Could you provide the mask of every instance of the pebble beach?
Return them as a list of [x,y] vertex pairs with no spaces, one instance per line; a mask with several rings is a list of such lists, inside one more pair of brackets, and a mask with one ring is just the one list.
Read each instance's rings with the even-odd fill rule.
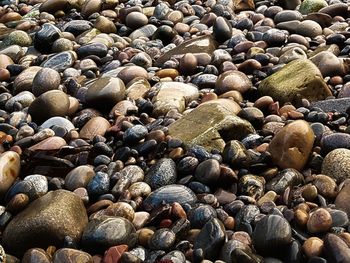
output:
[[0,0],[0,263],[224,263],[350,263],[350,2],[336,0],[23,0]]

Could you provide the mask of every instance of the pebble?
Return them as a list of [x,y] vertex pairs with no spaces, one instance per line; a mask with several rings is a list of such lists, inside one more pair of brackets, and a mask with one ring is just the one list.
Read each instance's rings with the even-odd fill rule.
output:
[[108,217],[104,216],[106,217],[97,218],[90,221],[84,230],[82,237],[82,243],[85,248],[91,251],[102,252],[112,246],[121,245],[127,245],[131,247],[135,244],[136,240],[136,234],[135,229],[131,222],[124,218],[120,217]]
[[322,171],[321,169],[322,174],[328,175],[328,176],[332,178],[338,183],[342,182],[343,181],[348,178],[348,161],[350,154],[350,150],[342,148],[340,148],[332,151],[327,154],[324,159],[322,163]]
[[300,170],[304,167],[308,159],[312,149],[314,141],[314,134],[308,123],[302,120],[297,120],[284,127],[281,131],[277,133],[270,143],[268,149],[275,163],[279,165],[282,168],[292,168]]
[[320,208],[311,213],[308,221],[307,224],[308,231],[311,233],[315,233],[326,232],[332,225],[332,218],[330,214],[326,209]]
[[[72,193],[64,190],[59,190],[50,192],[29,204],[23,212],[14,217],[7,226],[3,234],[3,243],[8,252],[15,255],[22,255],[29,248],[36,246],[47,246],[53,244],[58,245],[62,243],[66,235],[70,236],[74,241],[78,241],[88,221],[85,209],[83,204],[79,197]],[[17,236],[21,236],[21,240],[17,240]]]

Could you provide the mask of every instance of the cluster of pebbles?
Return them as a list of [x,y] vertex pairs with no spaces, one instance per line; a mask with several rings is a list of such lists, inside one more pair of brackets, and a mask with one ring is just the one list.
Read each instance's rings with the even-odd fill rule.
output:
[[165,263],[200,262],[273,263],[350,263],[350,58],[350,5],[339,0],[181,0],[0,0],[0,262],[49,263],[116,263],[160,262]]

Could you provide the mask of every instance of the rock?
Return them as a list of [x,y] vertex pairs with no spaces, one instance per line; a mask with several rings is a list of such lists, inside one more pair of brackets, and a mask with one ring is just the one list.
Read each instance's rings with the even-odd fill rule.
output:
[[346,133],[342,133],[336,132],[335,133],[329,134],[322,136],[321,143],[322,148],[322,152],[326,154],[332,151],[333,150],[340,148],[343,148],[350,149],[350,135]]
[[[14,88],[14,94],[17,94],[24,91],[31,91],[32,87],[33,81],[38,71],[39,72],[41,69],[41,67],[35,66],[31,66],[20,73],[15,79],[13,84]],[[1,59],[1,55],[0,57]]]
[[208,185],[214,184],[216,183],[220,176],[220,165],[218,161],[214,159],[209,159],[200,163],[197,167],[194,174],[195,177],[198,181]]
[[281,216],[275,215],[267,215],[261,219],[257,222],[253,233],[253,243],[256,250],[262,255],[271,255],[282,254],[291,242],[292,241],[291,236],[292,233],[291,228],[287,220]]
[[45,250],[38,248],[34,248],[26,251],[27,252],[23,255],[22,262],[25,263],[50,263],[52,262],[50,257],[45,251]]
[[337,111],[335,112],[345,113],[348,108],[349,108],[350,98],[350,97],[345,97],[347,98],[330,99],[313,102],[311,104],[312,107],[316,107],[321,109],[325,112],[332,112]]
[[232,34],[232,27],[230,23],[226,18],[220,16],[216,18],[213,25],[213,35],[216,40],[221,43],[222,43],[231,38]]
[[66,0],[49,0],[40,5],[39,11],[42,12],[54,13],[59,10],[64,10],[68,3],[68,1]]
[[235,0],[233,1],[234,11],[237,12],[251,10],[255,10],[255,4],[253,0]]
[[14,182],[18,176],[20,171],[20,157],[16,152],[10,151],[8,151],[0,155],[0,197],[3,197]]
[[151,38],[155,32],[156,32],[157,28],[156,26],[152,24],[148,24],[141,27],[132,32],[129,36],[130,39],[133,40],[137,39],[141,37],[144,37]]
[[86,187],[95,174],[95,173],[92,168],[92,167],[86,165],[82,165],[75,168],[66,175],[65,180],[65,186],[67,190],[73,191],[78,188],[81,187]]
[[306,15],[310,13],[317,12],[321,9],[328,6],[327,2],[323,0],[304,0],[300,6],[299,11],[300,12],[304,15]]
[[145,138],[148,133],[148,131],[146,127],[142,125],[137,124],[132,127],[128,128],[123,135],[123,141],[127,144],[136,144]]
[[52,262],[55,263],[93,263],[93,259],[92,256],[85,252],[79,250],[68,248],[64,248],[57,250],[54,255]]
[[[219,103],[214,103],[204,103],[174,123],[169,126],[169,134],[174,137],[180,139],[187,144],[192,145],[200,145],[209,150],[214,149],[223,150],[225,146],[225,141],[229,141],[233,139],[241,140],[243,138],[247,135],[255,132],[253,126],[248,122],[236,116],[238,108],[231,110],[223,104]],[[192,127],[196,127],[196,129],[190,128]]]
[[140,12],[132,12],[128,14],[125,19],[126,26],[130,27],[131,28],[136,29],[141,27],[147,25],[148,21],[148,20],[147,16]]
[[104,263],[109,263],[120,262],[121,258],[122,255],[128,250],[128,246],[126,245],[120,245],[118,246],[114,246],[110,248],[105,252],[103,260]]
[[12,32],[11,32],[3,42],[4,42],[3,44],[7,46],[16,45],[23,47],[26,47],[31,45],[32,44],[32,40],[30,36],[25,32],[21,30],[16,30]]
[[95,55],[102,58],[103,57],[104,57],[107,55],[108,49],[106,45],[101,43],[89,43],[84,45],[83,45],[76,50],[77,54],[79,58],[83,58],[91,55]]
[[342,210],[347,213],[348,216],[350,216],[350,205],[348,199],[349,201],[350,195],[350,184],[345,184],[337,196],[334,203],[336,208]]
[[226,92],[234,90],[238,91],[242,94],[245,94],[244,93],[252,88],[252,84],[249,78],[243,73],[239,71],[231,70],[220,74],[216,82],[215,86],[215,90],[217,94],[222,94]]
[[221,249],[225,242],[225,229],[221,221],[220,222],[217,218],[213,218],[205,224],[197,236],[194,242],[194,250],[199,249],[203,250],[204,258],[212,260],[216,259]]
[[343,75],[344,73],[344,67],[342,62],[337,56],[332,53],[328,51],[323,51],[319,53],[312,57],[310,57],[310,59],[319,69],[321,73],[324,77],[329,76],[339,75]]
[[161,66],[161,65],[172,57],[176,57],[181,56],[187,53],[205,53],[211,55],[217,47],[217,44],[211,35],[208,35],[204,36],[193,39],[186,41],[173,49],[167,52],[157,59],[155,65],[157,66]]
[[181,113],[185,110],[185,106],[191,101],[197,99],[199,95],[197,87],[189,84],[174,82],[165,82],[158,85],[159,89],[158,93],[152,100],[154,107],[153,114],[157,116],[164,115],[170,110],[175,109]]
[[8,65],[10,65],[14,64],[13,60],[11,59],[12,58],[4,54],[0,54],[0,69],[6,69]]
[[323,208],[319,208],[311,213],[310,214],[307,224],[307,228],[309,232],[313,234],[318,233],[326,232],[331,228],[332,224],[332,218],[330,214],[327,210]]
[[304,183],[304,178],[302,174],[296,170],[292,168],[288,168],[279,172],[277,175],[267,182],[266,186],[266,190],[271,191],[273,191],[278,194],[282,195],[287,188],[288,187],[295,187]]
[[83,17],[87,18],[92,14],[96,12],[99,12],[102,6],[102,1],[100,0],[89,0],[85,1],[81,8],[81,13]]
[[157,161],[157,163],[152,166],[151,167],[145,176],[145,182],[154,190],[166,185],[174,184],[176,182],[177,176],[176,165],[174,161],[172,159],[168,158],[164,158]]
[[84,139],[92,140],[96,135],[101,135],[102,137],[110,126],[109,122],[104,118],[102,117],[94,117],[88,121],[83,127],[80,132],[80,137]]
[[41,127],[45,129],[46,128],[50,128],[54,126],[58,126],[63,128],[67,130],[68,132],[76,128],[74,126],[68,119],[61,117],[51,117],[43,123],[42,122]]
[[[32,247],[42,247],[46,248],[50,245],[60,246],[63,243],[65,236],[69,236],[75,242],[79,241],[84,228],[87,224],[88,220],[85,208],[80,198],[76,195],[70,192],[63,190],[57,190],[50,192],[29,204],[25,209],[14,217],[9,223],[3,233],[3,243],[8,252],[17,255],[22,255],[28,249]],[[21,238],[17,239],[19,235]]]
[[304,252],[307,256],[309,258],[320,256],[321,256],[322,252],[322,251],[324,248],[323,244],[323,240],[317,237],[309,237],[304,243],[302,247]]
[[140,77],[147,79],[148,79],[148,75],[146,70],[143,68],[139,66],[127,66],[118,73],[117,77],[121,79],[124,83],[126,85],[135,78]]
[[104,110],[110,110],[115,104],[124,99],[125,95],[125,86],[121,79],[112,77],[102,77],[87,86],[88,89],[86,95],[86,102],[90,105],[98,108]]
[[134,227],[130,221],[124,218],[120,217],[111,217],[103,216],[103,217],[92,219],[88,224],[84,231],[82,238],[82,245],[87,249],[93,251],[99,252],[103,252],[107,249],[112,246],[121,245],[127,245],[130,247],[134,246],[136,239],[136,231]]
[[314,135],[313,131],[308,123],[302,120],[297,120],[287,125],[280,131],[274,136],[269,145],[268,149],[275,164],[276,164],[282,168],[293,168],[298,170],[302,170],[306,163],[313,147],[314,139]]
[[51,56],[45,61],[40,65],[43,67],[50,68],[55,70],[59,72],[61,72],[70,67],[73,65],[76,59],[76,54],[72,51],[64,51],[66,52],[61,52],[55,55]]
[[[55,26],[54,25],[49,23],[44,23],[46,24],[43,24],[41,29],[35,33],[33,44],[34,44],[34,48],[40,52],[45,53],[50,53],[53,43],[59,38],[61,33],[59,29]],[[59,2],[63,0],[59,0],[58,3],[61,3]]]
[[48,68],[44,68],[40,70],[39,70],[37,74],[35,76],[33,80],[32,89],[33,93],[35,96],[39,96],[47,91],[52,90],[58,89],[59,86],[61,81],[61,78],[58,72],[52,69]]
[[350,250],[347,244],[340,237],[332,233],[328,233],[324,239],[324,250],[325,252],[328,256],[330,261],[336,263],[345,263],[350,257]]
[[332,151],[326,155],[322,163],[322,166],[321,173],[327,175],[335,180],[338,184],[342,182],[349,177],[350,173],[350,150],[348,149],[340,148]]
[[116,33],[117,30],[115,25],[112,21],[107,18],[103,16],[99,16],[95,21],[94,26],[94,28],[98,29],[100,32],[109,34],[110,33]]
[[28,112],[35,122],[41,123],[48,119],[52,117],[61,116],[65,116],[69,108],[69,100],[67,95],[63,92],[59,90],[51,90],[44,93],[34,100],[29,107]]
[[296,28],[296,33],[306,37],[314,38],[315,37],[322,34],[322,28],[317,22],[310,20],[305,20],[298,24],[298,25]]
[[301,98],[305,98],[311,101],[322,100],[332,95],[328,87],[324,81],[322,75],[317,67],[310,61],[306,59],[298,59],[291,62],[275,73],[261,81],[258,88],[260,95],[265,95],[270,96],[281,103],[290,102],[294,103]]
[[177,185],[169,185],[161,187],[155,190],[144,200],[143,205],[146,211],[150,211],[158,206],[164,202],[170,204],[176,202],[182,205],[186,204],[190,204],[190,205],[194,204],[197,200],[196,196],[193,191],[185,186],[181,185]]

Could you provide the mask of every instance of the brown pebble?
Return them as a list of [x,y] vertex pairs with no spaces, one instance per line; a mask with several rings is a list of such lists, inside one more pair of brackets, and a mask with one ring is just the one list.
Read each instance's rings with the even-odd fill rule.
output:
[[318,233],[325,232],[331,228],[332,224],[332,218],[330,214],[327,210],[323,208],[319,208],[311,213],[309,219],[307,223],[307,228],[310,233]]
[[1,68],[0,69],[0,81],[8,81],[10,78],[10,73],[7,69]]
[[302,247],[303,250],[305,254],[308,258],[321,256],[323,248],[323,240],[317,237],[309,237],[304,243]]
[[10,201],[8,203],[6,207],[6,210],[14,214],[15,214],[21,211],[25,207],[29,204],[29,199],[28,195],[21,193],[19,193],[12,197]]
[[138,231],[138,244],[145,247],[148,247],[148,243],[152,236],[153,236],[154,232],[154,231],[148,228],[143,228]]

